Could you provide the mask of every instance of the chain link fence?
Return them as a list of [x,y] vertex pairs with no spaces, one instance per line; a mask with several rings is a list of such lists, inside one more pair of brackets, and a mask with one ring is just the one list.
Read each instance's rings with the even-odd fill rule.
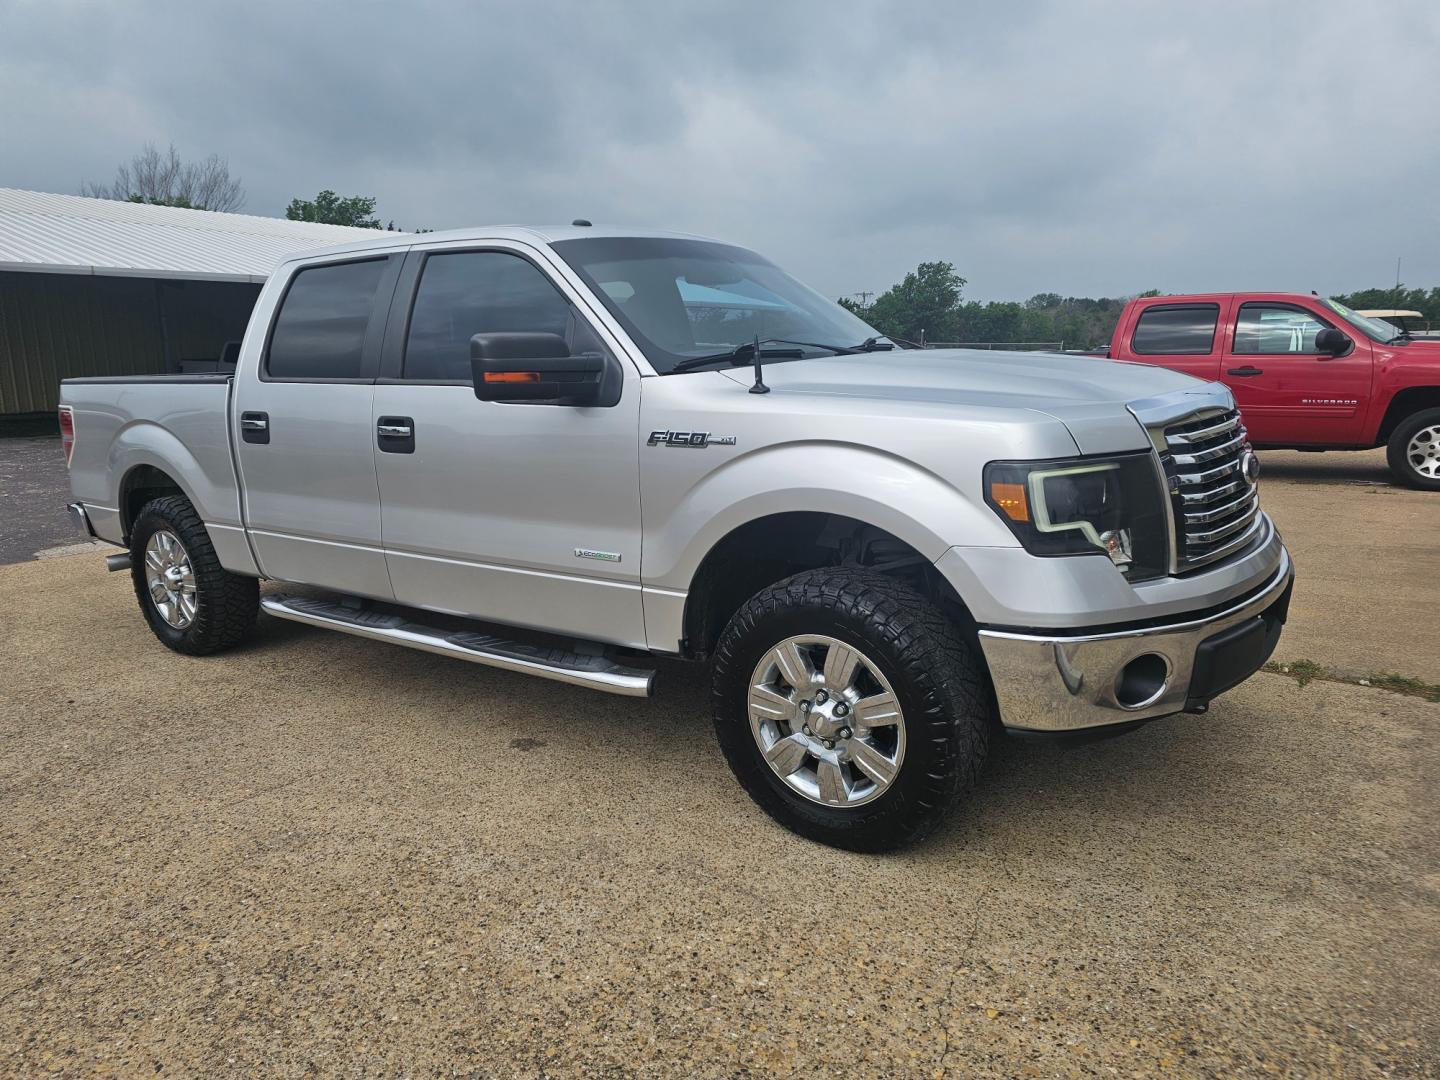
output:
[[1007,351],[1032,351],[1063,352],[1066,344],[1062,341],[1030,342],[939,342],[921,340],[919,344],[926,349],[977,349]]

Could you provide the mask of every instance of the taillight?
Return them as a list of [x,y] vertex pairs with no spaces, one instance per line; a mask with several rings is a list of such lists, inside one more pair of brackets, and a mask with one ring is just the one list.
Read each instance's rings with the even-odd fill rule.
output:
[[73,411],[70,406],[60,406],[58,412],[62,446],[65,458],[65,462],[68,470],[73,454],[75,437]]

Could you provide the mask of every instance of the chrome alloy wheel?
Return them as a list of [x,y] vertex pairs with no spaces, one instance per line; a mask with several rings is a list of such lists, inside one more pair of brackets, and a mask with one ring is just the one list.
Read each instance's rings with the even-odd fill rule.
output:
[[197,609],[195,576],[188,553],[176,535],[168,530],[160,529],[151,536],[146,544],[144,572],[150,597],[157,611],[168,625],[178,630],[184,630],[193,622]]
[[811,635],[786,638],[762,657],[753,672],[747,707],[752,734],[770,768],[788,787],[817,805],[852,808],[872,801],[887,791],[898,775],[905,751],[905,730],[902,712],[892,687],[871,660],[855,648],[828,636]]
[[1406,460],[1417,473],[1429,479],[1440,479],[1440,425],[1431,425],[1416,432],[1409,442],[1406,452]]

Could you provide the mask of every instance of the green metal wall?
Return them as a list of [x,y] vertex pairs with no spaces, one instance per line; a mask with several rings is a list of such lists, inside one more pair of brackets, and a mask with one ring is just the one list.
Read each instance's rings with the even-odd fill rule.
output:
[[180,361],[218,357],[225,341],[240,339],[259,290],[259,285],[44,273],[0,272],[0,415],[52,411],[58,403],[58,382],[72,376],[150,374],[178,370]]

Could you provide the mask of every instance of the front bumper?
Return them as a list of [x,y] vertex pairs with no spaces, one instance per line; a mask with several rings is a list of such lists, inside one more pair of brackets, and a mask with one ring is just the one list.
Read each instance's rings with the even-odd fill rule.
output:
[[1273,652],[1288,612],[1294,569],[1284,548],[1279,567],[1258,592],[1223,610],[1191,619],[1097,634],[1029,634],[981,628],[979,636],[997,696],[1002,722],[1008,728],[1047,732],[1064,732],[1150,719],[1183,711],[1202,712],[1210,699],[1238,684],[1259,669]]

